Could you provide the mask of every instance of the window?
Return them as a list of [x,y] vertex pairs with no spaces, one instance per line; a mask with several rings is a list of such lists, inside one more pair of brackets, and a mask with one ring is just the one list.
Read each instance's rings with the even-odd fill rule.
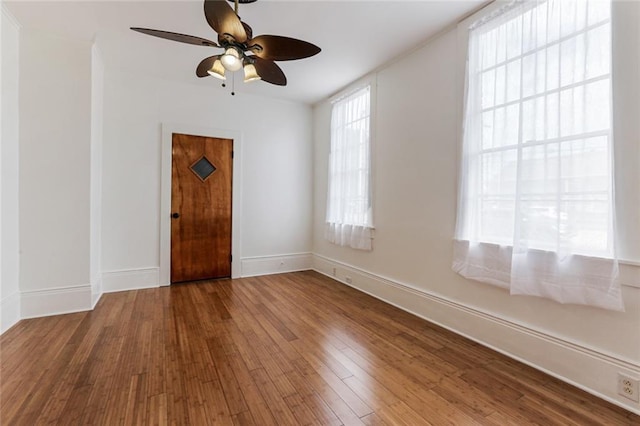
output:
[[611,116],[611,3],[603,0],[516,1],[473,25],[469,31],[469,43],[462,165],[454,269],[466,276],[508,287],[512,293],[545,296],[564,303],[592,304],[613,309],[622,309],[613,242],[613,170]]
[[371,251],[372,225],[372,210],[370,176],[370,168],[371,86],[369,85],[333,102],[331,124],[331,148],[329,164],[327,210],[325,235],[328,240],[336,244]]

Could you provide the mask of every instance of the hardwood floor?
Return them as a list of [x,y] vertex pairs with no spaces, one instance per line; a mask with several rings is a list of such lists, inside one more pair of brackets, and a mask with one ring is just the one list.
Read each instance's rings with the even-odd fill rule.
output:
[[526,366],[314,272],[176,285],[165,288],[105,294],[94,311],[22,321],[0,337],[1,425],[74,424],[134,424],[339,425],[517,425],[530,424],[553,425],[640,425],[639,417]]

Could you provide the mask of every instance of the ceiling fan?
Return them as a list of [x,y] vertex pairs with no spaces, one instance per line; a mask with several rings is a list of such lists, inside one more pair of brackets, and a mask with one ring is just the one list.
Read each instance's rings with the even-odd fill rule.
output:
[[322,50],[313,44],[297,39],[274,35],[261,35],[254,38],[252,29],[248,24],[242,21],[238,15],[238,3],[251,3],[257,0],[235,0],[235,12],[225,0],[204,0],[204,14],[208,23],[218,35],[218,43],[199,37],[160,30],[132,27],[132,30],[145,34],[170,40],[197,45],[220,48],[224,49],[224,53],[208,57],[201,61],[196,70],[196,76],[201,77],[213,76],[225,81],[227,72],[234,72],[243,69],[244,73],[244,82],[262,80],[275,85],[285,86],[288,82],[282,70],[274,61],[294,60],[310,57],[318,53]]

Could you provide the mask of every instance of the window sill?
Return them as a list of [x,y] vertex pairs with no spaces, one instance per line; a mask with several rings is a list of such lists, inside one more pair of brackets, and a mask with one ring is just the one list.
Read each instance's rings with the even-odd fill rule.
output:
[[[624,259],[618,259],[620,281],[622,286],[630,287],[640,289],[640,262]],[[502,245],[497,243],[483,242],[478,243],[508,249],[513,247],[509,245]],[[533,249],[529,249],[538,252],[545,252],[545,250]],[[460,241],[469,241],[467,240],[457,240]],[[589,256],[592,257],[603,257],[597,256]],[[586,256],[585,254],[580,256]]]

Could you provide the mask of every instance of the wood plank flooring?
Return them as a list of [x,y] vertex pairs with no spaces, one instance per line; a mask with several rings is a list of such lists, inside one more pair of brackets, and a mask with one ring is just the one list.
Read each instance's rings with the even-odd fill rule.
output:
[[640,424],[639,417],[495,352],[311,271],[263,277],[181,284],[165,288],[105,294],[94,311],[22,321],[0,337],[0,425],[79,424],[126,425],[206,425],[211,424],[248,425],[623,425]]

